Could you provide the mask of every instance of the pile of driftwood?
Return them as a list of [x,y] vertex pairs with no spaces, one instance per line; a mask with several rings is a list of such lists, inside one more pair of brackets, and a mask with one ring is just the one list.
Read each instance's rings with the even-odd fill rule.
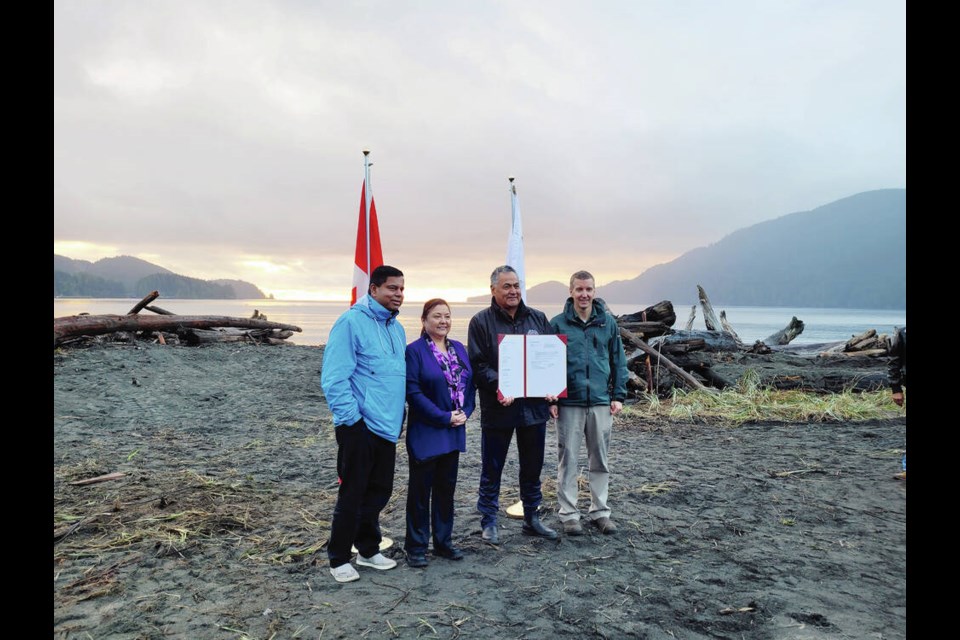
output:
[[716,314],[704,289],[698,285],[698,296],[706,330],[692,329],[697,309],[694,304],[684,329],[672,329],[677,319],[672,303],[664,301],[636,313],[618,316],[617,321],[627,354],[630,374],[629,387],[636,393],[669,394],[674,387],[701,390],[719,390],[736,384],[748,368],[759,374],[762,383],[775,388],[833,392],[847,390],[875,390],[886,385],[886,357],[889,347],[889,337],[870,330],[845,342],[793,346],[789,343],[804,331],[804,323],[794,316],[783,329],[751,345],[744,344],[728,321],[724,310]]
[[[54,348],[76,342],[100,338],[109,335],[112,341],[129,342],[140,340],[147,340],[164,344],[177,344],[196,345],[214,342],[251,342],[259,344],[287,344],[286,339],[303,329],[297,326],[267,321],[266,316],[255,310],[252,318],[240,318],[224,316],[193,316],[179,315],[150,304],[159,296],[159,292],[154,291],[146,296],[125,315],[96,315],[84,314],[54,318]],[[140,315],[140,311],[145,309],[156,314],[152,316]]]

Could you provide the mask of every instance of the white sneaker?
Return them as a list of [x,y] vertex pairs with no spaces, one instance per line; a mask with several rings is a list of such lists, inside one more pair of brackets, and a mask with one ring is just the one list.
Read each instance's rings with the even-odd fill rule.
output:
[[358,580],[360,576],[354,567],[349,563],[346,563],[335,568],[330,568],[330,572],[337,582],[344,583]]
[[391,569],[397,566],[397,562],[384,556],[380,553],[377,554],[367,559],[358,553],[356,562],[358,566],[362,566],[372,568],[379,570],[386,570]]

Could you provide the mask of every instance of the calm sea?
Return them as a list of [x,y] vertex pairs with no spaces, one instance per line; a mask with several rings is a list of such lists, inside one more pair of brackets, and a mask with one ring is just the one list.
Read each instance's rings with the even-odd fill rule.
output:
[[[728,320],[743,342],[749,344],[767,337],[785,327],[794,316],[805,323],[804,331],[791,344],[807,344],[844,341],[869,329],[875,329],[878,333],[891,334],[895,328],[906,325],[906,310],[744,307],[724,307],[714,303],[715,312],[725,311]],[[257,300],[232,300],[158,299],[154,304],[163,309],[179,315],[211,315],[250,318],[256,309],[271,321],[295,325],[303,330],[287,340],[296,345],[318,345],[326,342],[330,330],[337,317],[347,309],[347,302],[287,301],[263,299]],[[54,318],[80,314],[126,314],[140,299],[74,299],[54,298]],[[465,343],[469,319],[489,303],[453,302],[451,308],[454,323],[452,337]],[[410,341],[419,334],[422,302],[407,301],[402,308],[399,317]],[[694,303],[673,305],[677,318],[674,328],[684,328]],[[649,305],[637,306],[611,303],[610,312],[620,315],[641,311]],[[562,310],[562,304],[552,305],[533,305],[551,318]],[[697,304],[697,315],[693,324],[693,329],[704,329],[702,309]]]

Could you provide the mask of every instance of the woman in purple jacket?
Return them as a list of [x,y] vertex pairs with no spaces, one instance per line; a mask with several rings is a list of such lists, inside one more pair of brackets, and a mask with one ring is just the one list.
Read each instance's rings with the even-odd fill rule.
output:
[[454,495],[458,474],[460,452],[466,452],[465,424],[475,408],[475,387],[468,356],[463,344],[448,337],[451,327],[450,305],[442,299],[431,299],[424,304],[421,318],[423,327],[420,338],[406,346],[406,390],[409,407],[406,440],[409,462],[409,477],[407,498],[405,550],[409,567],[427,567],[426,553],[432,530],[433,555],[461,561],[464,553],[453,545]]

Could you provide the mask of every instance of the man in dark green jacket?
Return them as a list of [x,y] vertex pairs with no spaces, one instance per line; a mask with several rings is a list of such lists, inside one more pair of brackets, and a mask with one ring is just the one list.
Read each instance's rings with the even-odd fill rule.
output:
[[563,312],[550,320],[554,332],[567,335],[567,395],[550,408],[552,416],[557,419],[558,471],[557,492],[559,505],[558,516],[567,535],[582,535],[581,514],[577,506],[578,488],[578,458],[581,440],[586,443],[591,501],[587,517],[604,535],[616,533],[616,526],[610,517],[611,511],[607,503],[609,479],[608,451],[614,415],[621,410],[625,399],[628,373],[623,345],[615,318],[607,311],[605,303],[596,297],[594,278],[588,271],[577,271],[570,278],[570,294]]

